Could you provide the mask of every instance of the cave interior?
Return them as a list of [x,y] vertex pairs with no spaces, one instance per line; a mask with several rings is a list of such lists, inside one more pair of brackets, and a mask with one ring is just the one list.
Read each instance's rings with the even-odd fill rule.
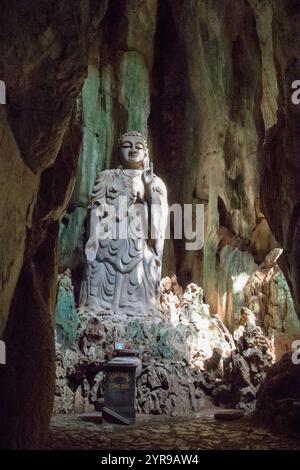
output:
[[[205,421],[208,412],[238,412],[244,417],[228,424],[241,439],[234,448],[245,448],[250,428],[258,426],[284,433],[280,443],[299,449],[293,438],[300,430],[300,40],[300,5],[298,0],[83,0],[74,3],[67,0],[24,1],[2,0],[0,15],[0,342],[0,449],[70,448],[71,444],[55,437],[77,426],[83,437],[73,448],[144,448],[143,439],[134,444],[134,431],[130,443],[116,427],[115,438],[97,422],[103,402],[103,365],[112,355],[115,341],[130,341],[139,352],[143,367],[136,381],[136,412],[142,428],[146,421],[149,435],[158,426],[166,442],[152,440],[152,448],[197,448],[200,444],[192,434],[183,442],[179,422],[183,419],[183,435],[189,433],[189,420],[198,418],[193,433],[199,435],[210,426],[215,437],[223,430],[223,437],[208,448],[231,448],[224,437],[230,429]],[[171,220],[171,235],[165,240],[160,293],[160,321],[145,312],[140,318],[102,316],[79,305],[80,291],[85,273],[89,202],[98,172],[118,167],[117,144],[121,133],[134,130],[145,135],[155,173],[165,182],[169,203],[203,208],[204,240],[198,249],[186,250],[187,234],[175,238],[175,220]],[[258,434],[252,445],[269,447],[281,445],[268,433],[263,444]],[[85,415],[93,421],[94,441],[77,417]],[[163,433],[173,418],[177,439]]]

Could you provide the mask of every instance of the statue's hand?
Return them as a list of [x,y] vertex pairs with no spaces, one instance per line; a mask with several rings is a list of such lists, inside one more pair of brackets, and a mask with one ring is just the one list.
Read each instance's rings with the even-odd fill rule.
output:
[[151,188],[151,185],[153,181],[153,164],[151,161],[149,167],[149,158],[145,158],[144,161],[144,167],[142,173],[142,179],[145,186]]
[[156,256],[158,255],[154,256],[155,261],[157,268],[160,268],[161,266],[161,260],[160,256]]
[[99,245],[99,243],[96,237],[95,236],[91,236],[93,237],[90,237],[86,244],[85,249],[85,253],[89,262],[91,262],[95,260],[97,252]]

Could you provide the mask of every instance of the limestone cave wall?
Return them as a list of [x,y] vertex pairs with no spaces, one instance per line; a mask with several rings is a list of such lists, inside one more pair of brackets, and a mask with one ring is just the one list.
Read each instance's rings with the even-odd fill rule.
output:
[[259,189],[262,146],[266,130],[276,122],[278,90],[272,38],[273,2],[265,0],[209,2],[169,0],[121,1],[111,2],[90,55],[89,70],[79,101],[83,134],[83,140],[74,192],[60,228],[60,270],[72,268],[76,296],[81,282],[84,258],[86,209],[97,172],[117,164],[116,142],[120,133],[132,128],[145,133],[148,138],[155,171],[166,181],[170,204],[205,204],[205,237],[203,249],[188,252],[185,248],[186,240],[167,240],[165,246],[164,275],[175,273],[184,288],[191,281],[203,286],[206,301],[231,328],[240,307],[244,286],[268,253],[279,244],[274,237],[262,210]]
[[55,382],[55,359],[53,326],[56,297],[57,269],[57,243],[60,215],[67,205],[73,188],[81,138],[81,130],[76,121],[75,109],[76,99],[87,73],[89,43],[106,9],[106,2],[78,1],[75,8],[70,1],[25,2],[3,1],[1,5],[0,22],[0,77],[6,83],[7,105],[0,105],[0,169],[1,187],[0,216],[1,220],[0,239],[1,280],[0,285],[0,333],[7,347],[7,364],[0,369],[0,448],[35,448],[41,445],[45,437],[52,411]]
[[273,25],[274,50],[278,87],[278,118],[274,126],[269,129],[266,136],[261,168],[261,196],[263,208],[273,233],[284,250],[279,261],[281,267],[289,284],[294,300],[296,310],[299,316],[300,310],[300,294],[299,290],[300,282],[299,231],[300,216],[299,211],[300,192],[299,183],[300,159],[299,160],[300,142],[299,136],[300,124],[299,116],[300,107],[292,102],[292,82],[300,77],[300,61],[299,30],[300,8],[299,2],[292,0],[288,2],[274,2],[273,9],[274,13]]

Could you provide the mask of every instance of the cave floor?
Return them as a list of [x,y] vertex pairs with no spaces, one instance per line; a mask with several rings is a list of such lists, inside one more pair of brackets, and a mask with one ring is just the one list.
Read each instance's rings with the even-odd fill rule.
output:
[[211,408],[187,417],[146,416],[142,415],[137,416],[136,424],[130,426],[102,423],[101,415],[98,413],[58,415],[52,418],[46,449],[55,450],[167,450],[175,449],[179,450],[227,450],[231,449],[238,450],[254,449],[265,450],[279,449],[288,450],[300,450],[300,435],[277,433],[257,423],[253,417],[246,417],[233,421],[223,421],[215,420],[213,416],[216,409]]

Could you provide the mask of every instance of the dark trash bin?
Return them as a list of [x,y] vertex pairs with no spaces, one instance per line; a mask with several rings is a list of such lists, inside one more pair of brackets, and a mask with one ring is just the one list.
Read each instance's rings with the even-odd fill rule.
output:
[[140,373],[141,369],[141,364],[136,351],[123,350],[115,350],[115,357],[109,361],[104,366],[105,377],[104,384],[104,405],[102,409],[102,413],[103,419],[107,422],[121,424],[131,424],[135,423],[135,406],[136,384],[136,372]]

